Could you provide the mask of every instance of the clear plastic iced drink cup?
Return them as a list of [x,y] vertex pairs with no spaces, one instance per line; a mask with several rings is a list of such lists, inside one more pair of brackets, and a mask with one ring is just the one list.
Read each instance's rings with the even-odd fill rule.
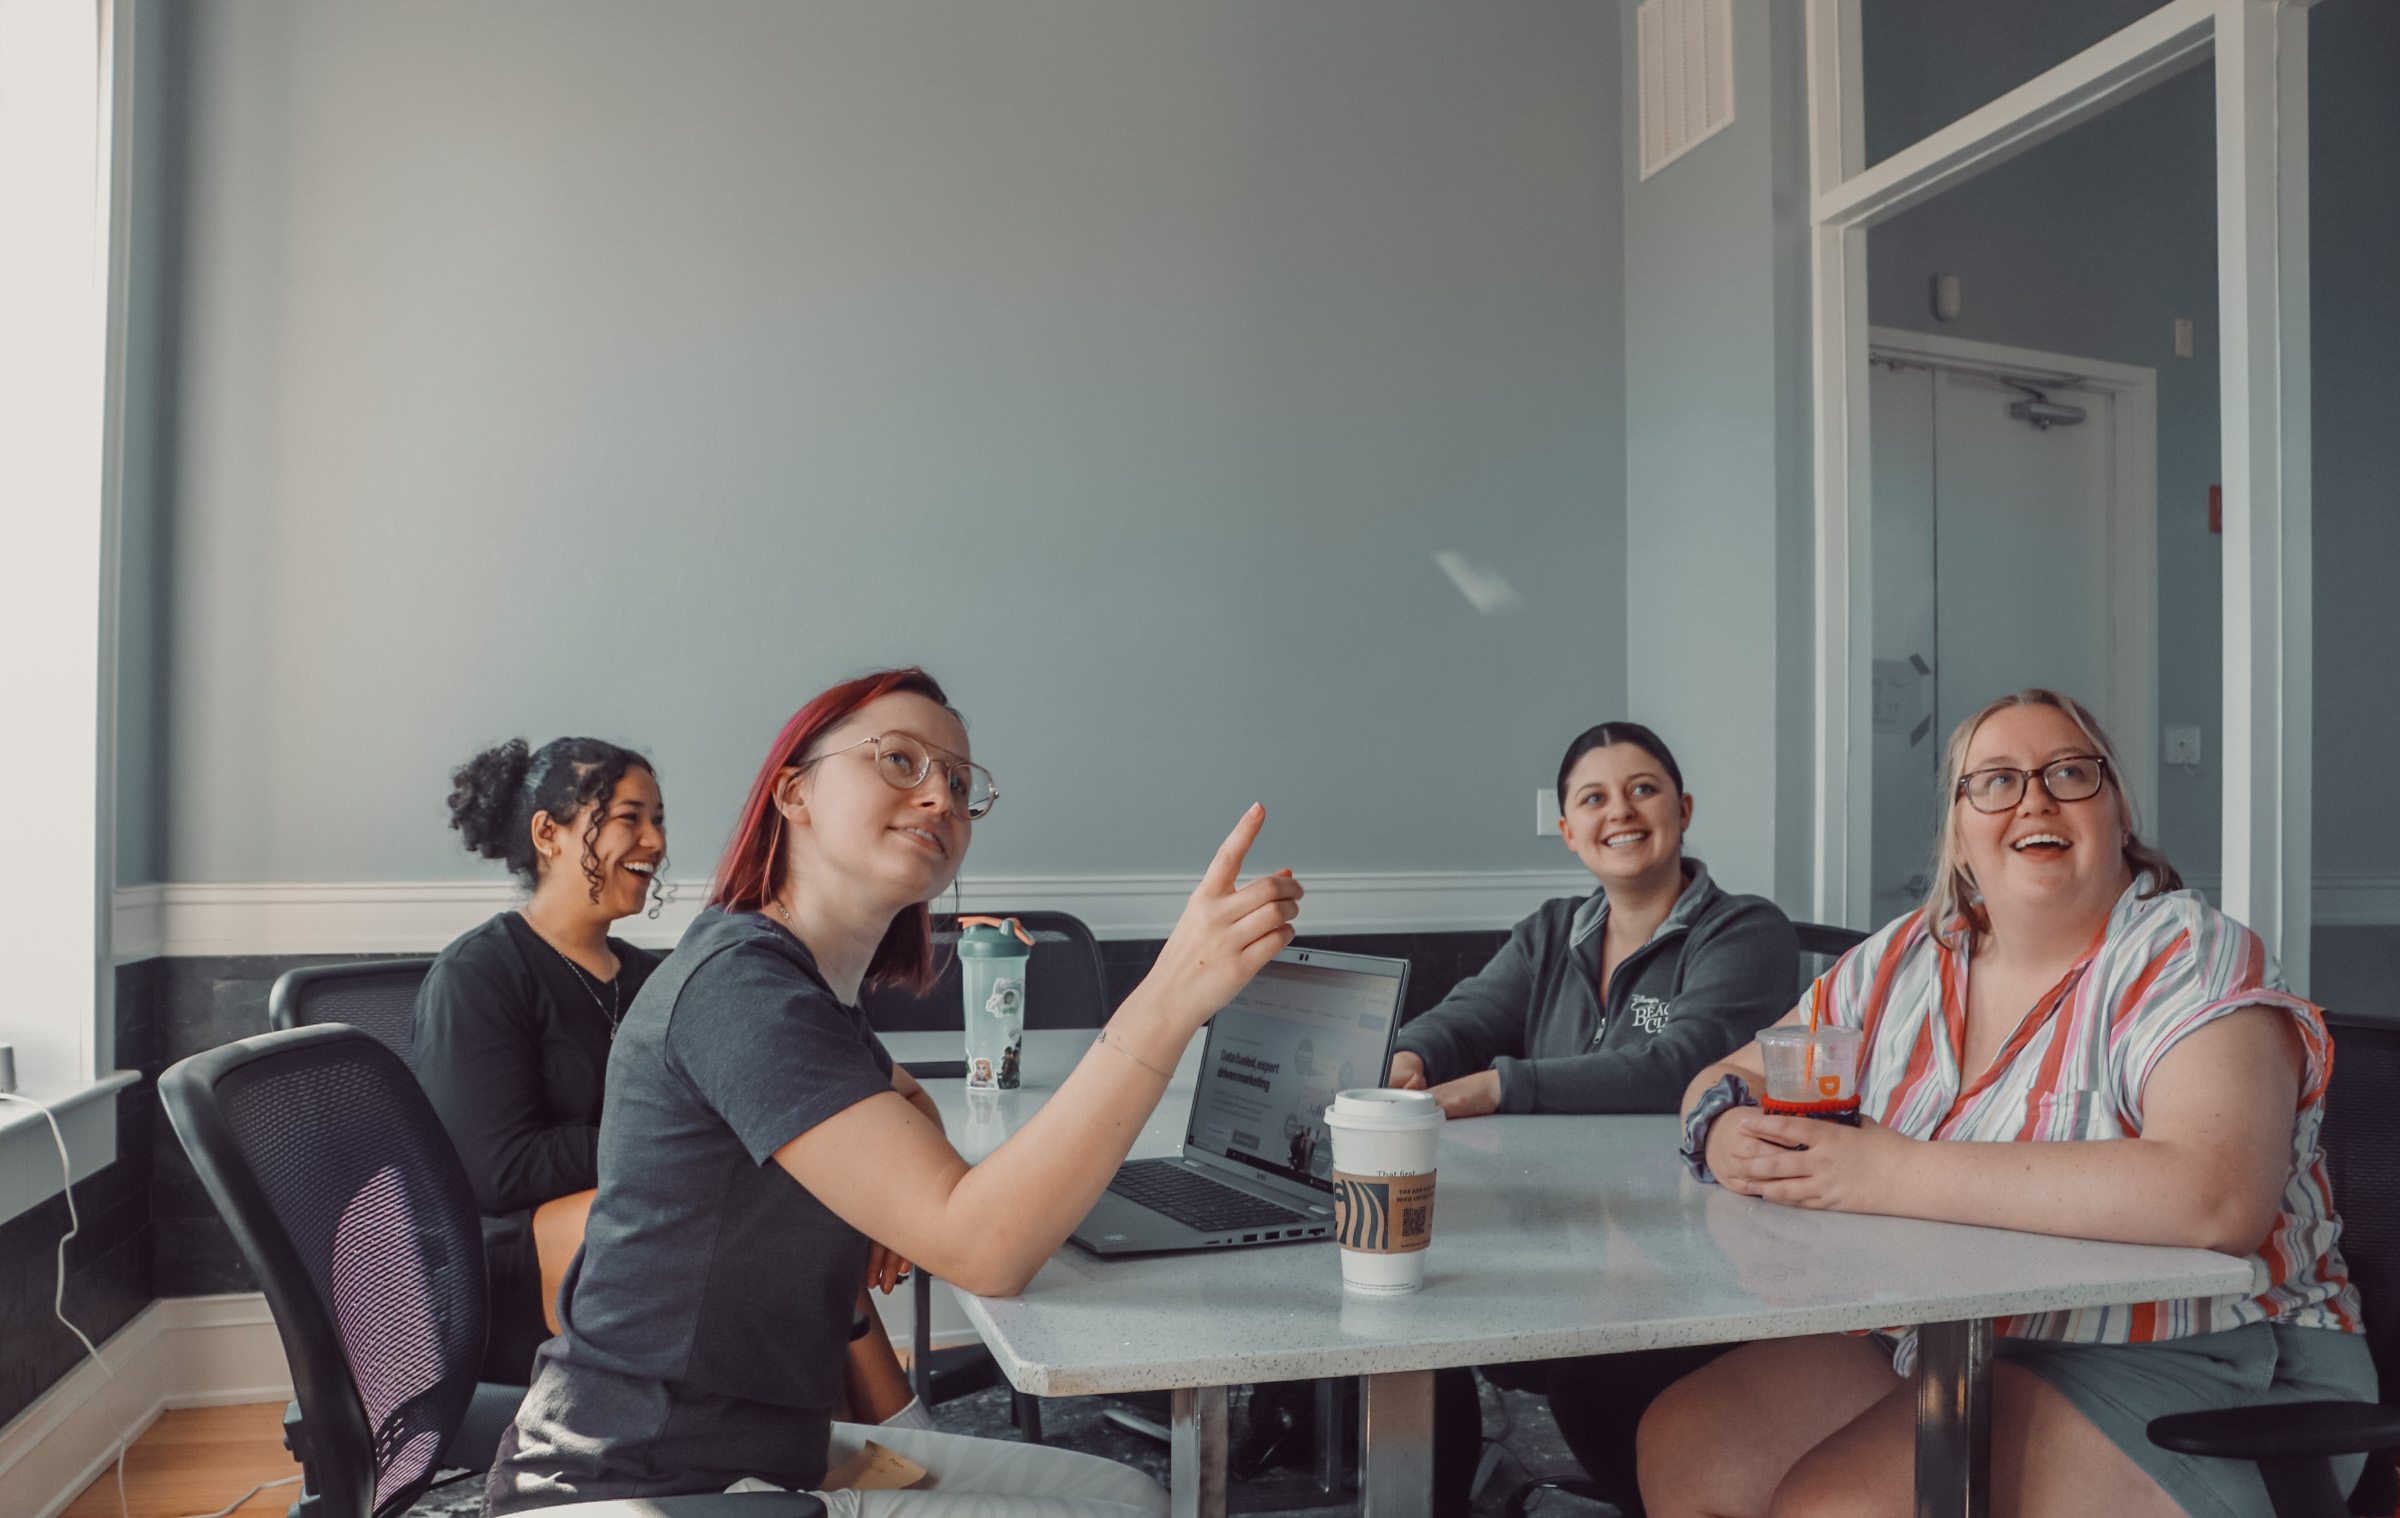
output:
[[1439,1137],[1445,1117],[1428,1092],[1364,1088],[1339,1092],[1325,1114],[1331,1138],[1337,1238],[1345,1290],[1372,1295],[1402,1295],[1422,1288],[1426,1253],[1431,1240]]
[[1761,1095],[1761,1106],[1767,1111],[1857,1126],[1860,1108],[1857,1080],[1862,1043],[1860,1031],[1853,1028],[1823,1025],[1813,1030],[1800,1026],[1778,1026],[1758,1034],[1767,1076],[1767,1091]]

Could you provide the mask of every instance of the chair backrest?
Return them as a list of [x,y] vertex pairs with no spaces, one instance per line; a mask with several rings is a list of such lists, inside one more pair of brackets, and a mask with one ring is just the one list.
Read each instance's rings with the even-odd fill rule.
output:
[[2349,1274],[2363,1297],[2368,1342],[2388,1401],[2400,1390],[2400,1022],[2334,1014],[2327,1018],[2335,1040],[2334,1066],[2321,1140],[2336,1209],[2343,1223],[2339,1243]]
[[262,1034],[185,1059],[163,1073],[158,1086],[171,1125],[265,1292],[290,1365],[307,1440],[308,1475],[321,1518],[392,1518],[421,1495],[472,1400],[487,1332],[487,1289],[480,1223],[465,1173],[428,1100],[394,1052],[353,1026],[331,1025]]
[[[1014,917],[1035,940],[1026,974],[1028,1028],[1095,1028],[1104,1024],[1111,1010],[1099,948],[1089,928],[1078,918],[1062,912],[1035,911],[970,914]],[[864,990],[860,1001],[871,1025],[883,1032],[964,1029],[961,976],[954,949],[958,932],[951,918],[935,918],[935,954],[942,973],[934,990],[922,997],[885,988]]]
[[1869,936],[1865,932],[1838,926],[1803,922],[1793,923],[1799,945],[1799,987],[1802,994],[1846,952]]
[[276,1030],[341,1023],[359,1028],[396,1053],[413,1068],[413,1032],[416,995],[434,959],[428,956],[297,967],[287,971],[274,982],[268,1001],[269,1023]]

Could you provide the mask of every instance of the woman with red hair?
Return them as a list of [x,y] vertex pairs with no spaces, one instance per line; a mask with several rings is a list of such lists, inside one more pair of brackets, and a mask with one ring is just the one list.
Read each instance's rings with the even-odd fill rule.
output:
[[[1017,1294],[1096,1201],[1160,1097],[1192,1034],[1290,940],[1302,890],[1287,870],[1240,885],[1237,873],[1265,815],[1253,805],[1217,852],[1150,974],[1116,1012],[1077,1068],[1014,1138],[972,1167],[948,1143],[921,1088],[891,1060],[856,1008],[861,984],[931,985],[929,903],[954,881],[974,827],[998,796],[939,684],[913,667],[870,675],[825,691],[787,722],[755,779],[705,909],[626,1013],[610,1062],[597,1191],[583,1247],[560,1292],[561,1333],[540,1350],[533,1384],[488,1479],[486,1512],[505,1515],[573,1502],[717,1491],[747,1479],[807,1491],[861,1444],[864,1430],[832,1422],[859,1284],[872,1276],[887,1287],[909,1260],[978,1295]],[[1165,1495],[1141,1473],[1079,1453],[885,1426],[874,1437],[931,1472],[918,1491],[824,1493],[834,1515],[1079,1514],[1108,1518],[1164,1513]]]

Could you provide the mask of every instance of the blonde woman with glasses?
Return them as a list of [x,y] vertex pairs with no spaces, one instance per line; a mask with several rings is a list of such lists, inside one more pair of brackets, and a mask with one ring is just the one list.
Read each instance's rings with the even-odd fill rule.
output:
[[[2118,1242],[2204,1247],[2251,1259],[2253,1287],[2230,1297],[2136,1303],[2003,1320],[1993,1376],[1992,1479],[1994,1513],[2265,1518],[2271,1509],[2255,1466],[2171,1454],[2147,1442],[2146,1422],[2167,1413],[2276,1401],[2376,1396],[2318,1141],[2333,1049],[2319,1009],[2286,991],[2256,935],[2215,910],[2143,839],[2111,745],[2088,710],[2069,697],[2036,688],[1994,701],[1959,726],[1947,745],[1936,883],[1927,905],[1878,931],[1819,980],[1824,1019],[1865,1033],[1860,1128],[1765,1115],[1754,1104],[1765,1074],[1756,1042],[1697,1076],[1685,1099],[1687,1159],[1700,1179],[1773,1204],[1916,1217]],[[1640,1485],[1651,1515],[1905,1513],[1912,1509],[1914,1336],[1904,1331],[1746,1344],[1676,1384],[1654,1403],[1639,1432]]]

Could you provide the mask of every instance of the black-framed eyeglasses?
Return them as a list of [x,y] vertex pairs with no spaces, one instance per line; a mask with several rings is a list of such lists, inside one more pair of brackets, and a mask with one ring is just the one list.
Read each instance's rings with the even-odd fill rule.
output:
[[1990,767],[1967,772],[1958,780],[1957,791],[1978,813],[1997,813],[2012,809],[2022,802],[2028,782],[2038,779],[2048,796],[2060,803],[2080,802],[2097,794],[2104,781],[2108,762],[2104,756],[2087,754],[2063,757],[2037,769]]
[[903,733],[885,733],[866,738],[801,763],[801,770],[841,753],[873,745],[876,771],[892,788],[902,791],[916,791],[939,762],[945,772],[947,793],[953,805],[969,820],[982,819],[991,809],[1000,794],[989,771],[969,760],[937,760],[934,751],[920,740]]

